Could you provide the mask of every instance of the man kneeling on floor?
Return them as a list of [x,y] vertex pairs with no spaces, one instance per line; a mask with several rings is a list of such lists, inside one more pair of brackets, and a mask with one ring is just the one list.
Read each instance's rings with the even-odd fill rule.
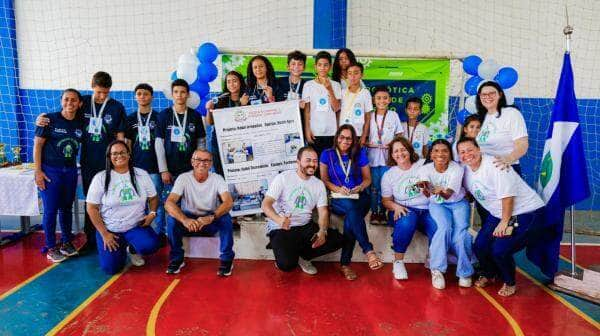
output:
[[[167,222],[167,230],[170,247],[170,260],[166,274],[177,274],[184,265],[184,253],[182,241],[184,236],[204,235],[213,235],[219,232],[220,244],[220,265],[217,275],[222,276],[228,276],[232,273],[234,253],[233,249],[233,234],[232,219],[229,212],[234,204],[225,181],[220,175],[209,172],[212,164],[212,154],[204,149],[198,149],[193,154],[191,160],[193,170],[182,174],[177,177],[171,192],[165,203],[165,209],[169,215]],[[177,205],[181,200],[181,207]]]
[[[270,185],[262,204],[262,209],[268,218],[267,227],[267,234],[270,239],[270,245],[274,252],[277,267],[283,271],[292,271],[298,264],[304,272],[312,275],[316,274],[317,270],[310,260],[337,250],[341,248],[344,241],[343,236],[336,230],[328,229],[329,218],[326,189],[322,181],[313,176],[318,165],[317,152],[311,147],[307,146],[300,149],[297,155],[297,169],[283,172],[276,176]],[[316,206],[318,211],[318,225],[311,220],[312,212]]]

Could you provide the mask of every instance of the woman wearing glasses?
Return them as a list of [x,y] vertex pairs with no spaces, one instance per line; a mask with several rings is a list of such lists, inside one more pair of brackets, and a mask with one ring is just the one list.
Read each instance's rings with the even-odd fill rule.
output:
[[150,225],[156,216],[158,197],[153,183],[147,172],[142,169],[134,168],[129,148],[122,140],[116,140],[109,144],[106,153],[106,169],[95,176],[92,181],[86,199],[87,209],[93,224],[97,230],[96,234],[97,244],[101,268],[108,274],[115,274],[122,270],[126,262],[127,253],[129,254],[132,264],[136,266],[142,266],[145,262],[141,255],[151,254],[159,248],[159,238]]
[[521,168],[519,164],[519,159],[526,154],[528,147],[528,135],[526,125],[523,117],[520,111],[513,106],[507,105],[506,97],[501,87],[496,82],[488,81],[482,84],[478,90],[476,104],[479,117],[482,123],[480,131],[477,136],[476,140],[484,154],[490,155],[494,157],[494,164],[503,169],[511,167],[521,176]]
[[366,224],[364,219],[370,208],[370,199],[364,190],[370,186],[371,178],[368,157],[365,149],[359,146],[354,128],[350,125],[343,125],[337,130],[334,140],[334,147],[323,151],[320,158],[320,171],[321,177],[326,187],[331,193],[331,211],[336,214],[344,216],[344,228],[343,233],[347,243],[342,247],[341,260],[341,272],[347,280],[355,280],[358,275],[349,267],[356,240],[358,242],[368,259],[369,267],[374,270],[380,268],[384,265],[373,249],[373,246],[369,240],[366,229]]

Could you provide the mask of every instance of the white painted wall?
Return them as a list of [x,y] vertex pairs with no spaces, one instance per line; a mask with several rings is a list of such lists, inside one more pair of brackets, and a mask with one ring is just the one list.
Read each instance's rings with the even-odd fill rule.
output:
[[[312,49],[313,0],[286,1],[274,0],[226,0],[204,1],[110,0],[98,1],[54,0],[20,0],[15,3],[21,82],[24,88],[57,89],[67,87],[88,88],[91,74],[101,69],[112,73],[117,90],[128,90],[142,80],[161,87],[175,67],[179,55],[204,41],[212,40],[221,48],[255,50],[262,53],[271,50]],[[348,0],[348,44],[350,48],[370,53],[391,52],[400,55],[422,54],[465,55],[475,53],[487,58],[494,58],[498,63],[516,67],[521,77],[515,89],[517,96],[536,97],[554,97],[564,46],[563,28],[565,0],[490,0],[484,1],[470,0],[454,1],[432,0]],[[568,1],[571,22],[574,27],[572,53],[578,97],[598,97],[600,93],[600,26],[600,0]],[[453,62],[451,94],[456,95],[460,87],[460,63]]]

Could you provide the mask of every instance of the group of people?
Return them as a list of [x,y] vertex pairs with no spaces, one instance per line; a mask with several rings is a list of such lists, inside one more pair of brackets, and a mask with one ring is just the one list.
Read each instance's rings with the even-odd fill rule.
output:
[[[524,118],[516,107],[508,105],[500,85],[490,80],[479,86],[477,97],[478,114],[468,117],[454,144],[442,138],[430,142],[427,126],[419,122],[422,103],[416,96],[405,101],[407,121],[402,123],[397,112],[390,110],[391,96],[387,87],[367,88],[362,80],[363,68],[350,49],[340,49],[333,58],[326,50],[314,55],[316,78],[308,81],[302,78],[308,56],[296,50],[288,54],[289,77],[277,78],[268,58],[258,55],[249,60],[246,79],[234,70],[224,76],[224,92],[206,105],[206,120],[186,105],[190,85],[180,78],[172,82],[173,105],[159,113],[152,110],[153,88],[143,83],[134,88],[138,109],[127,116],[122,104],[108,96],[113,81],[108,73],[98,72],[92,78],[93,95],[82,97],[75,89],[66,89],[61,96],[61,111],[38,116],[34,145],[35,179],[41,193],[44,208],[43,223],[49,260],[59,262],[78,253],[72,243],[71,218],[77,180],[77,154],[79,150],[83,190],[86,197],[85,245],[78,252],[98,250],[101,269],[112,274],[122,271],[128,256],[134,266],[144,265],[143,255],[154,253],[166,240],[171,247],[167,274],[179,273],[184,264],[183,236],[220,234],[220,276],[229,276],[233,268],[233,220],[229,213],[234,204],[223,176],[223,166],[215,133],[207,150],[205,124],[214,124],[214,115],[222,108],[297,99],[301,112],[306,145],[297,151],[297,169],[282,172],[271,181],[261,208],[267,218],[267,236],[279,270],[290,271],[299,266],[305,273],[316,274],[313,258],[341,249],[340,266],[342,276],[351,281],[358,277],[351,264],[355,243],[359,244],[373,271],[384,266],[369,239],[365,219],[370,212],[370,222],[393,225],[392,248],[395,253],[392,276],[400,281],[408,278],[403,258],[417,228],[429,239],[429,262],[433,288],[444,289],[449,253],[456,256],[458,284],[462,287],[471,287],[476,259],[480,266],[475,286],[484,287],[499,279],[503,284],[498,294],[508,297],[516,292],[514,253],[527,245],[529,238],[543,222],[543,201],[521,178],[519,160],[528,150],[528,138]],[[474,201],[483,224],[474,242],[470,232],[470,201]],[[329,212],[343,216],[343,232],[329,227]],[[62,233],[60,245],[54,240],[57,213]],[[318,221],[312,219],[316,207]]]

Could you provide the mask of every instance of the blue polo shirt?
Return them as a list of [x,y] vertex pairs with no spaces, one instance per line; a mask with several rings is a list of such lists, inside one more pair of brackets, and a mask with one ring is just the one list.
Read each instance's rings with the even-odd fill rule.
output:
[[[362,177],[361,168],[369,164],[366,148],[361,148],[358,158],[358,162],[352,162],[352,165],[348,182],[345,182],[345,175],[342,166],[341,166],[337,155],[335,149],[331,148],[323,151],[320,158],[320,163],[326,165],[328,169],[329,181],[338,186],[344,186],[351,189],[359,185],[363,181]],[[343,164],[346,166],[350,159],[348,154],[341,155]]]
[[159,113],[153,110],[148,123],[148,114],[141,114],[141,120],[143,125],[148,125],[150,129],[150,142],[144,146],[139,140],[138,125],[137,111],[135,111],[126,117],[126,126],[125,135],[132,143],[132,158],[134,166],[145,170],[150,174],[156,174],[159,172],[155,147],[156,132],[158,127]]
[[168,170],[171,174],[177,176],[192,169],[190,160],[197,147],[198,140],[207,136],[206,135],[201,116],[191,108],[187,108],[187,118],[186,125],[183,125],[184,114],[177,114],[179,121],[184,128],[185,142],[181,144],[180,143],[171,141],[171,130],[175,124],[176,128],[178,125],[174,118],[173,108],[170,107],[160,112],[158,123],[158,127],[156,131],[156,136],[164,140],[165,153]]
[[[125,132],[126,114],[123,105],[118,101],[111,98],[106,105],[102,115],[102,128],[100,136],[95,136],[89,133],[88,129],[92,112],[91,106],[92,102],[92,95],[87,95],[82,98],[83,105],[80,110],[85,128],[83,137],[80,162],[83,169],[87,169],[93,171],[100,171],[105,169],[105,164],[106,160],[105,155],[108,144],[116,139],[117,132]],[[102,104],[95,103],[96,113],[99,113]]]
[[76,166],[78,153],[83,134],[83,127],[81,119],[68,120],[62,116],[61,112],[48,113],[46,117],[50,120],[50,124],[46,127],[42,127],[36,126],[35,131],[35,136],[46,139],[42,153],[42,164],[59,168],[75,168]]
[[276,101],[283,101],[287,100],[289,91],[298,92],[300,98],[301,98],[304,85],[307,81],[305,79],[301,79],[299,83],[290,85],[289,77],[282,77],[277,79],[276,83],[277,90],[275,94]]

